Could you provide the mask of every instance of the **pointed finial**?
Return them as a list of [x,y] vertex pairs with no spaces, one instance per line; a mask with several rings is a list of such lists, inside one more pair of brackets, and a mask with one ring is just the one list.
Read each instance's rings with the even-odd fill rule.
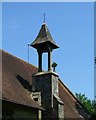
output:
[[45,16],[46,14],[44,12],[43,16],[44,14],[44,19],[43,23],[45,23]]

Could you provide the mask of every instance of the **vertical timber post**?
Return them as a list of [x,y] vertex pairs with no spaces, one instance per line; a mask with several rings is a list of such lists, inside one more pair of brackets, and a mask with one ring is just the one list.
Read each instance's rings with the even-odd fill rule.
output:
[[48,51],[48,71],[52,71],[52,58],[51,53],[52,55],[51,51]]
[[42,72],[42,52],[38,51],[38,72]]

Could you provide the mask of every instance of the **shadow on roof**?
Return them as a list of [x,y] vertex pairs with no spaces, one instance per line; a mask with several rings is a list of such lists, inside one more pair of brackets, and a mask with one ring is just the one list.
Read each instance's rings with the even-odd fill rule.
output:
[[28,80],[24,79],[23,77],[18,74],[17,75],[16,77],[21,84],[24,88],[31,92],[32,90],[32,85],[29,84]]

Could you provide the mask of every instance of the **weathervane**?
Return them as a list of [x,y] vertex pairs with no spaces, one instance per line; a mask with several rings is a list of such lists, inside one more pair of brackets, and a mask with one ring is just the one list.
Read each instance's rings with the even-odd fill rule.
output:
[[45,23],[45,16],[46,14],[44,12],[43,16],[44,14],[44,19],[43,23]]

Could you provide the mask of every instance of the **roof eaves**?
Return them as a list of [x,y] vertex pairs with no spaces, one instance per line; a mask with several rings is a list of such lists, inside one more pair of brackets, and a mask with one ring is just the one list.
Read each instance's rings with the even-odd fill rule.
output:
[[35,107],[34,105],[34,107],[30,105],[29,105],[22,103],[18,103],[18,102],[13,100],[9,100],[5,98],[2,98],[2,101],[11,102],[15,104],[21,105],[32,108],[41,110],[45,110],[43,107],[38,105],[38,107]]

